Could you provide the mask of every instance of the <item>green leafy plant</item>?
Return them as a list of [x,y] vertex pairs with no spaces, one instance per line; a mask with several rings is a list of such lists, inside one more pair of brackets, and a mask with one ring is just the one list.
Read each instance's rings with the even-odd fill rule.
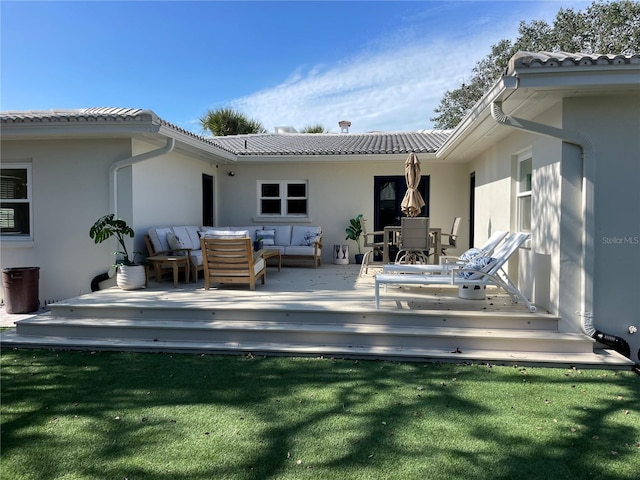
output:
[[361,250],[360,239],[363,231],[361,223],[362,217],[363,219],[363,214],[359,214],[357,217],[350,219],[350,225],[345,229],[346,235],[346,239],[352,240],[356,242],[358,249],[358,253],[361,254]]
[[122,259],[116,259],[115,266],[122,265],[135,265],[135,259],[139,252],[133,252],[133,256],[129,255],[125,242],[125,237],[134,238],[134,230],[123,220],[114,218],[115,214],[107,214],[96,221],[90,229],[89,236],[98,244],[115,236],[119,245],[119,250],[113,253],[115,255],[121,255]]

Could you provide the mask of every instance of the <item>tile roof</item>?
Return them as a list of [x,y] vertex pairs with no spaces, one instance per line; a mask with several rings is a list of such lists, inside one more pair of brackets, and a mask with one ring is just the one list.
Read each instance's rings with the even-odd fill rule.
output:
[[376,154],[435,153],[448,137],[451,131],[441,130],[391,133],[377,132],[358,134],[254,134],[220,137],[207,137],[195,134],[162,119],[150,110],[109,107],[96,107],[88,109],[5,112],[0,113],[0,124],[51,123],[78,124],[99,122],[110,123],[149,123],[163,126],[238,156],[286,156],[309,155],[353,155]]
[[263,156],[306,155],[347,155],[370,154],[406,154],[411,152],[420,153],[435,153],[449,136],[450,131],[440,130],[429,131],[388,133],[382,132],[355,134],[357,133],[321,134],[255,134],[220,137],[213,137],[213,141],[234,154],[241,156],[259,155]]
[[640,64],[640,54],[628,55],[570,53],[564,52],[534,52],[519,51],[509,60],[508,74],[512,74],[515,69],[520,68],[565,67],[586,67],[608,65]]

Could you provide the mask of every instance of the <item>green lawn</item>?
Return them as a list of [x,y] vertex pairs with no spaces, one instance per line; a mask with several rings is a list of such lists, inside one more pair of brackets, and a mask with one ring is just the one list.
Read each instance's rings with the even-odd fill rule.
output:
[[197,480],[230,479],[558,479],[637,479],[640,471],[640,377],[629,371],[615,371],[379,362],[370,361],[183,355],[10,350],[1,352],[1,478],[26,480],[69,479],[182,479]]

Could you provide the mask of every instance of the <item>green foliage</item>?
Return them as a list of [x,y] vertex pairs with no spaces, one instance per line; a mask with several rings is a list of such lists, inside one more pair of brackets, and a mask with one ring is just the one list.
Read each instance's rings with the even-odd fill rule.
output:
[[358,253],[361,254],[361,250],[360,239],[363,231],[361,223],[362,217],[363,219],[363,214],[359,214],[357,217],[350,219],[350,225],[345,229],[346,235],[345,241],[349,239],[355,241],[358,247]]
[[301,133],[328,133],[328,130],[322,125],[318,123],[319,124],[313,124],[305,126],[301,131]]
[[540,20],[534,20],[529,23],[522,21],[519,26],[519,35],[515,41],[502,40],[491,47],[491,53],[475,64],[472,77],[456,89],[446,92],[435,110],[436,116],[431,118],[436,128],[450,129],[455,128],[473,106],[506,71],[510,58],[519,51],[541,52],[539,51],[596,54],[623,54],[628,55],[640,52],[640,2],[623,0],[611,2],[595,2],[583,11],[575,11],[571,9],[560,9],[552,25]]
[[122,255],[122,260],[117,260],[115,264],[134,265],[137,252],[134,253],[132,258],[129,254],[125,242],[125,237],[134,238],[134,230],[123,220],[114,218],[115,214],[109,214],[98,219],[90,229],[89,235],[97,245],[114,236],[116,237],[120,250],[114,252],[114,255]]
[[204,130],[210,131],[215,136],[222,136],[261,133],[267,132],[259,121],[250,119],[244,114],[230,108],[220,108],[215,110],[209,110],[199,119],[201,126]]
[[4,349],[1,358],[0,412],[3,480],[86,479],[184,480],[315,479],[329,480],[404,479],[452,480],[517,479],[521,480],[636,479],[640,466],[640,425],[638,397],[640,378],[631,371],[618,371],[452,364],[431,364],[313,358],[287,358],[99,352],[67,352]]

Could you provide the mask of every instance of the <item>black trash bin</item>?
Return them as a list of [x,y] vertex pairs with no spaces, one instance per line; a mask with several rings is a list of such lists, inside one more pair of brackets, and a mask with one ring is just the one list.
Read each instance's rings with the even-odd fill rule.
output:
[[39,267],[19,267],[15,268],[2,268],[2,278],[4,290],[4,295],[5,311],[10,314],[27,313],[36,312],[39,308]]

